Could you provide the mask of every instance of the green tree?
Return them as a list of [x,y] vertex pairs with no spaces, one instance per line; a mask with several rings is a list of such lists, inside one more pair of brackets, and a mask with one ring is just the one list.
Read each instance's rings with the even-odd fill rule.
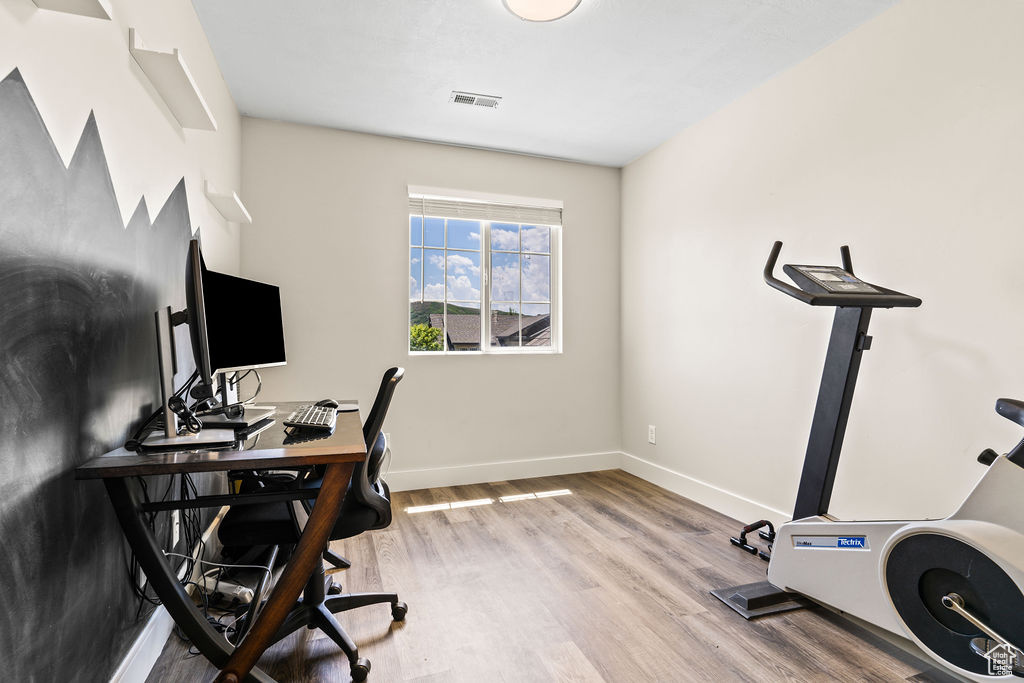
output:
[[424,323],[421,323],[410,326],[410,350],[415,351],[442,351],[442,345],[440,338],[442,330],[438,328],[434,328]]

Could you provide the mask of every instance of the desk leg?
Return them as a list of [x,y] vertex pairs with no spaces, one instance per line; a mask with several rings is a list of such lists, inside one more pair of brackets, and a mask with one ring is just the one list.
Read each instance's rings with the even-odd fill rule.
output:
[[[175,622],[189,639],[206,658],[218,667],[222,667],[229,661],[233,648],[223,637],[212,628],[205,617],[195,606],[191,598],[184,590],[140,512],[140,500],[126,478],[110,478],[104,480],[108,493],[123,531],[133,551],[151,586]],[[273,683],[273,679],[259,669],[250,671],[247,680],[251,683]]]
[[328,464],[317,498],[295,551],[262,611],[244,639],[235,650],[217,678],[217,683],[238,683],[247,675],[268,646],[294,605],[328,544],[331,531],[339,514],[342,501],[353,471],[353,463]]

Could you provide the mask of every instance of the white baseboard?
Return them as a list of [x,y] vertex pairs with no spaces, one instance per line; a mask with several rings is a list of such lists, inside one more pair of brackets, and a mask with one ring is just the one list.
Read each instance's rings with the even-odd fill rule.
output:
[[[160,655],[174,627],[174,621],[164,606],[160,605],[156,607],[120,664],[110,678],[110,683],[144,683]],[[203,546],[198,544],[193,551],[193,556],[197,555],[201,547],[218,552],[219,545],[215,541],[214,534],[228,508],[223,506],[203,534],[202,539]],[[197,562],[194,567],[190,581],[195,582],[201,577],[202,569]],[[191,595],[195,585],[190,585],[187,591]]]
[[173,629],[174,622],[167,610],[161,605],[154,610],[147,622],[118,668],[110,678],[111,683],[144,683],[152,669]]
[[392,491],[400,491],[491,482],[545,476],[595,471],[618,468],[654,484],[739,520],[750,521],[764,518],[778,525],[790,519],[786,513],[749,499],[735,493],[624,452],[594,453],[443,467],[391,471],[385,477]]
[[583,454],[432,468],[391,471],[385,477],[392,491],[403,491],[427,488],[483,483],[544,476],[550,476],[619,468],[622,454],[618,452],[603,452]]
[[767,519],[778,525],[790,519],[788,514],[709,483],[697,479],[627,453],[621,453],[620,469],[645,480],[745,523],[760,519]]

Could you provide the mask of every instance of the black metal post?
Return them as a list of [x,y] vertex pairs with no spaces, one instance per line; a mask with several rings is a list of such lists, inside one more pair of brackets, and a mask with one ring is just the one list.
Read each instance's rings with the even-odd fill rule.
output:
[[838,307],[835,314],[796,502],[793,519],[827,514],[836,475],[863,351],[870,347],[870,338],[867,334],[872,308]]

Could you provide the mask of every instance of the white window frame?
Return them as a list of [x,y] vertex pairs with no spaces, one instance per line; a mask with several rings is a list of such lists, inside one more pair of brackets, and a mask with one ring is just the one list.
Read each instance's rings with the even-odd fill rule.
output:
[[[481,326],[481,349],[469,351],[448,350],[446,340],[442,338],[442,351],[416,351],[409,349],[408,339],[406,345],[408,356],[456,356],[556,354],[562,353],[562,239],[564,217],[561,225],[549,225],[545,223],[520,222],[519,225],[536,225],[550,228],[550,253],[537,255],[548,255],[550,259],[549,311],[551,346],[492,347],[490,343],[491,335],[491,222],[514,223],[510,220],[479,220],[481,227],[481,299],[480,304]],[[409,185],[408,197],[425,197],[469,202],[563,209],[561,200],[542,199],[517,196],[455,190]],[[438,249],[445,252],[443,279],[445,290],[444,304],[448,303],[447,275],[448,252],[446,223],[445,247],[425,247],[422,243],[417,246],[407,242],[405,263],[408,270],[410,249],[420,248],[421,262],[425,261],[424,252],[429,248]],[[405,325],[408,329],[411,299],[406,295]],[[521,299],[522,273],[520,269],[520,290],[519,313],[521,322],[523,303]],[[446,305],[443,309],[445,336],[448,328]],[[420,282],[421,294],[425,286],[424,277],[421,273]],[[524,252],[520,241],[518,255],[533,253]],[[441,218],[460,218],[457,216],[431,216]],[[408,234],[409,223],[407,219],[405,229]],[[410,213],[409,217],[423,214]],[[453,249],[457,252],[467,250]]]

